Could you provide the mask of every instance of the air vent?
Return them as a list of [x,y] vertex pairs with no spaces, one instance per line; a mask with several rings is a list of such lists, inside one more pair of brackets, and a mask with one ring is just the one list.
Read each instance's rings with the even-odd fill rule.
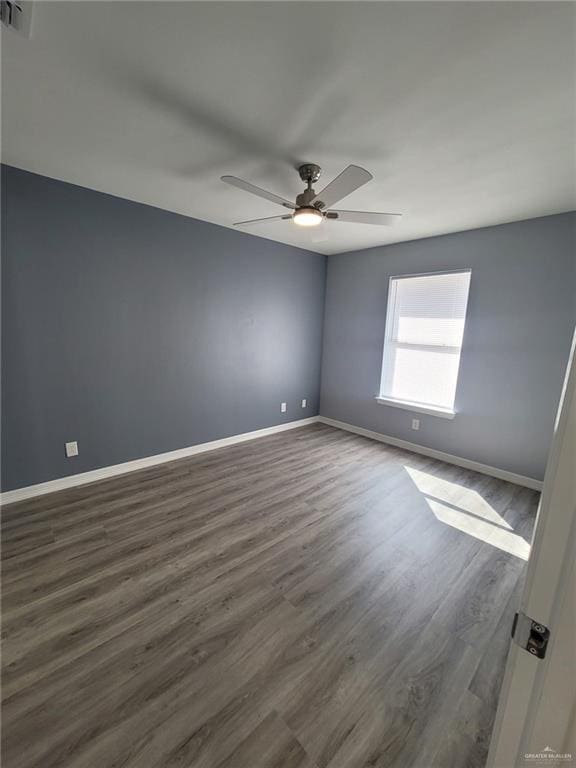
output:
[[0,20],[2,24],[24,37],[29,38],[31,30],[32,3],[31,0],[0,0]]

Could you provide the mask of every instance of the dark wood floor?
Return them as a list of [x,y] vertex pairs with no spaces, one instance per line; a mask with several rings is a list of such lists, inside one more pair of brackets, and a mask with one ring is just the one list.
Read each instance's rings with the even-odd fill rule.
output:
[[3,557],[3,768],[410,768],[474,768],[484,764],[508,642],[510,626],[538,499],[536,492],[320,425],[315,425],[4,508]]

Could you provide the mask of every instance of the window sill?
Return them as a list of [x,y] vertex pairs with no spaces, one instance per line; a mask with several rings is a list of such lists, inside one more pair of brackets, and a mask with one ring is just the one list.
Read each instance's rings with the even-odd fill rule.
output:
[[414,412],[422,413],[450,420],[454,419],[456,414],[454,410],[444,408],[435,406],[429,406],[411,402],[398,400],[391,398],[378,396],[374,399],[380,404],[394,407]]

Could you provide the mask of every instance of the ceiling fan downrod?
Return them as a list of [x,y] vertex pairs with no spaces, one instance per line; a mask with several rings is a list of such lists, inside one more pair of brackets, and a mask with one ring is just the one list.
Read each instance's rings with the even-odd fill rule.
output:
[[[307,184],[307,189],[296,197],[296,202],[297,207],[309,207],[316,195],[312,185],[320,178],[321,172],[321,168],[316,164],[309,163],[299,166],[298,170],[301,180]],[[320,209],[323,204],[318,200],[314,207]]]

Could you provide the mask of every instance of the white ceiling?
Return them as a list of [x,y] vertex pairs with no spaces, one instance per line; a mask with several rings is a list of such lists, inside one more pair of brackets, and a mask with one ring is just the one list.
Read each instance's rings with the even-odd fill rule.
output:
[[322,165],[324,184],[351,162],[369,169],[376,179],[335,207],[405,213],[395,228],[324,222],[321,235],[283,221],[249,229],[250,233],[328,254],[571,210],[576,208],[574,142],[574,4],[546,2],[348,3],[36,2],[29,41],[7,31],[3,35],[2,161],[31,171],[226,226],[240,220],[283,213],[283,209],[223,184],[218,177],[233,173],[292,200],[303,187],[293,167],[306,160]]

